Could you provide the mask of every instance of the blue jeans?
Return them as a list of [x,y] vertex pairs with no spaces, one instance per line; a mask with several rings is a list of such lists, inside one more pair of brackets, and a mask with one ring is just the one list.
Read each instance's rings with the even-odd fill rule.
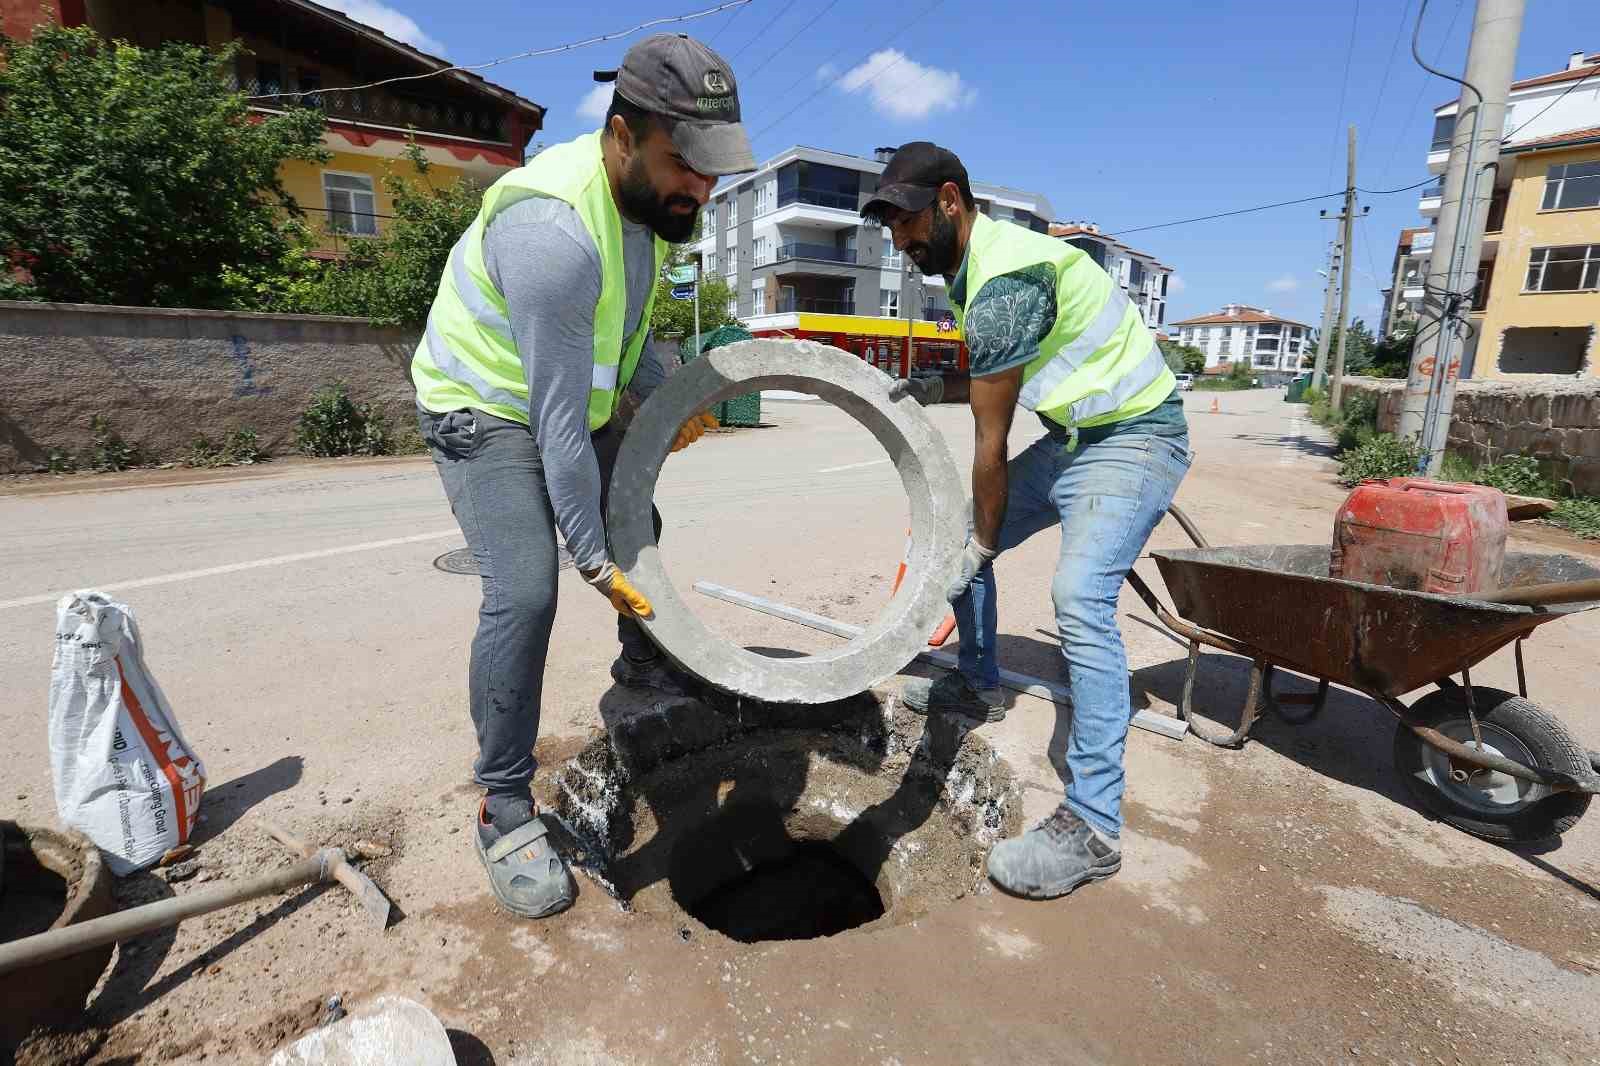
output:
[[[1171,501],[1191,461],[1187,436],[1158,436],[1130,431],[1069,451],[1062,436],[1046,436],[1009,461],[1007,507],[997,549],[1002,553],[1059,521],[1062,535],[1060,555],[1051,588],[1062,652],[1067,664],[1073,708],[1066,759],[1069,778],[1065,803],[1095,828],[1110,835],[1120,834],[1124,744],[1132,715],[1126,654],[1115,614],[1122,583]],[[954,608],[960,636],[959,666],[969,683],[981,689],[999,685],[996,655],[997,595],[992,565],[985,565]]]

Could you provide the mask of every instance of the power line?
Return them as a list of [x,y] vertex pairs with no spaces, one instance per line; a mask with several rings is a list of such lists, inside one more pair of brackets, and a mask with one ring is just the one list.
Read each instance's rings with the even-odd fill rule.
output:
[[1400,17],[1400,23],[1394,38],[1376,99],[1367,126],[1370,131],[1374,129],[1376,120],[1393,66],[1396,53],[1403,34],[1412,0],[1405,0]]
[[742,12],[744,8],[740,7],[735,9],[728,19],[717,29],[705,43],[708,47],[729,28]]
[[1516,134],[1541,117],[1569,94],[1575,90],[1591,77],[1600,72],[1600,65],[1597,65],[1582,77],[1576,80],[1563,92],[1532,117],[1518,126],[1504,137],[1500,143],[1504,144],[1509,143]]
[[[1463,6],[1463,0],[1457,0],[1457,4],[1440,46],[1436,62],[1441,59],[1458,20]],[[1403,127],[1398,133],[1382,171],[1385,175],[1391,171],[1399,148],[1405,139],[1405,131]],[[1431,82],[1426,77],[1419,87],[1411,107],[1404,113],[1408,116],[1414,114]],[[1420,25],[1422,11],[1419,11],[1418,21]]]
[[[901,29],[877,47],[867,53],[858,62],[847,69],[854,70],[867,61],[879,51],[900,37],[909,27],[919,23],[941,5],[945,0],[933,0],[916,17],[903,24]],[[834,78],[825,82],[811,93],[804,97],[786,112],[751,136],[753,142],[782,122],[823,92],[837,83],[840,79]],[[859,87],[865,88],[909,57],[902,53],[897,59],[882,68]]]
[[[1158,224],[1104,232],[1104,236],[1116,236],[1241,215],[1312,202],[1317,200],[1343,196],[1345,191],[1341,189],[1332,192],[1272,203],[1254,206]],[[1373,195],[1390,195],[1413,190],[1431,182],[1434,178],[1430,177],[1415,184],[1394,189],[1380,190],[1368,190],[1357,187],[1357,191]]]
[[[1336,125],[1344,125],[1343,115],[1348,89],[1348,81],[1353,58],[1353,53],[1359,18],[1360,1],[1356,0],[1353,11],[1351,28],[1347,48],[1347,52],[1341,89],[1340,101],[1336,113]],[[1336,138],[1334,147],[1330,151],[1330,157],[1325,182],[1331,182],[1337,153],[1338,140],[1336,127]]]
[[801,35],[824,16],[837,4],[838,0],[831,1],[819,11],[764,60],[744,77],[747,84],[778,55],[785,54],[789,46]]
[[419,74],[394,77],[357,85],[250,96],[246,100],[272,100],[313,96],[328,93],[350,92],[380,87],[395,83],[427,79],[451,73],[483,70],[517,60],[540,57],[562,53],[622,38],[656,26],[687,22],[707,17],[724,11],[749,5],[755,0],[727,0],[714,7],[681,15],[661,17],[647,21],[621,31],[603,34],[567,44],[548,48],[531,50],[478,64],[455,65]]
[[772,29],[790,9],[783,6],[776,6],[774,14],[757,32],[753,34],[736,50],[727,58],[730,65],[740,56],[746,52],[756,41],[765,39],[767,35]]

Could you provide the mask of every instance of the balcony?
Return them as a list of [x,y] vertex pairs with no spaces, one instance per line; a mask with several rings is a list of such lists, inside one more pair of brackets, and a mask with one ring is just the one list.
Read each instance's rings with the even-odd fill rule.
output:
[[855,248],[841,248],[825,244],[789,241],[779,246],[773,261],[779,263],[791,260],[801,259],[853,265],[857,265],[857,254]]
[[859,194],[819,188],[801,187],[779,189],[777,204],[780,209],[793,204],[805,204],[847,211],[856,212],[859,206]]
[[1419,213],[1428,216],[1436,216],[1442,207],[1442,181],[1423,189],[1420,195],[1418,207]]
[[851,315],[856,314],[853,300],[790,297],[778,300],[777,313],[805,312],[811,313]]
[[[507,144],[504,116],[489,106],[367,89],[328,89],[303,98],[286,97],[258,102],[265,109],[278,110],[297,105],[319,108],[328,118],[402,129],[414,127],[421,132]],[[276,85],[263,86],[253,78],[240,87],[251,95],[274,92]]]

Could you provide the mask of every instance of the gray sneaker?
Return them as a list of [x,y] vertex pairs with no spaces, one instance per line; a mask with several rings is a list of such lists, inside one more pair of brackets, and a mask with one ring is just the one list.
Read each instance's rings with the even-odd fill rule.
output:
[[1084,883],[1109,877],[1121,868],[1121,850],[1107,844],[1071,809],[1063,805],[1035,828],[1018,837],[1000,842],[991,850],[987,863],[988,874],[994,882],[1009,893],[1033,899],[1048,899],[1065,895]]
[[989,723],[1001,722],[1007,716],[999,688],[978,690],[972,687],[963,674],[956,670],[932,681],[918,678],[909,679],[902,687],[901,697],[908,709],[920,715],[939,714],[955,714]]
[[484,808],[480,805],[475,834],[476,851],[489,877],[491,888],[496,900],[511,913],[522,917],[544,918],[564,910],[574,902],[576,888],[565,861],[552,845],[545,822],[537,814],[523,825],[502,834],[484,817]]
[[620,653],[609,669],[615,684],[629,689],[655,692],[668,697],[681,697],[694,695],[693,681],[670,663],[663,654],[641,662],[635,661]]

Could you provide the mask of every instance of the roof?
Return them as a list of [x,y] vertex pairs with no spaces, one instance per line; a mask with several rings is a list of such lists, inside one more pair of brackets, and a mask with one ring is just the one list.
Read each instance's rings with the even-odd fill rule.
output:
[[308,0],[275,0],[281,5],[299,10],[311,16],[340,25],[345,30],[402,55],[430,69],[450,72],[439,76],[455,81],[459,85],[489,96],[514,109],[533,112],[542,120],[546,108],[480,76],[466,71],[455,70],[449,61],[422,51],[396,39],[369,25],[349,17],[341,12]]
[[1309,328],[1306,324],[1281,316],[1253,311],[1241,311],[1232,314],[1214,313],[1169,323],[1174,326],[1197,325],[1230,324],[1244,325],[1268,323],[1281,323]]
[[1600,127],[1588,127],[1549,135],[1525,141],[1517,141],[1506,144],[1502,150],[1509,152],[1521,151],[1533,148],[1561,146],[1571,144],[1581,144],[1590,141],[1600,139]]
[[1122,250],[1128,254],[1148,261],[1153,268],[1169,271],[1174,269],[1164,264],[1154,255],[1135,249],[1114,237],[1090,225],[1081,223],[1051,223],[1048,232],[1049,236],[1064,239],[1081,236],[1098,240]]
[[[1600,76],[1600,55],[1591,55],[1586,57],[1586,64],[1575,68],[1561,70],[1548,74],[1513,82],[1510,87],[1510,92],[1566,82],[1586,79],[1592,76]],[[1459,102],[1458,98],[1447,101],[1436,106],[1435,111],[1456,106]]]

